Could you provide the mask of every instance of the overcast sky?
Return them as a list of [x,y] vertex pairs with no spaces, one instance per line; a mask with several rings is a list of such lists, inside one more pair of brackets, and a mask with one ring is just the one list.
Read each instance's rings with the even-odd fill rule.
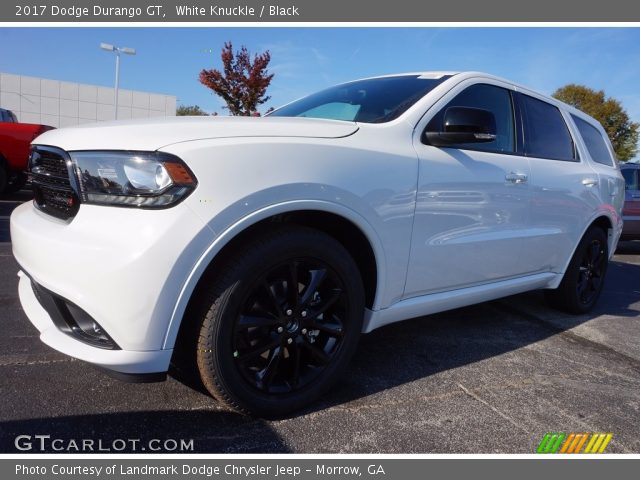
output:
[[198,82],[198,73],[203,68],[220,67],[219,52],[224,42],[230,40],[238,47],[245,44],[251,52],[270,51],[272,58],[270,70],[275,76],[269,91],[273,98],[266,106],[277,106],[335,83],[373,75],[428,70],[478,70],[502,76],[548,94],[568,83],[580,83],[596,89],[604,89],[607,94],[619,99],[635,121],[640,120],[640,28],[375,28],[355,27],[333,28],[142,28],[8,28],[0,27],[0,71],[10,73],[109,86],[114,82],[114,55],[99,49],[100,42],[136,48],[136,57],[123,56],[120,84],[123,88],[177,95],[179,104],[197,104],[207,111],[224,113],[221,101]]

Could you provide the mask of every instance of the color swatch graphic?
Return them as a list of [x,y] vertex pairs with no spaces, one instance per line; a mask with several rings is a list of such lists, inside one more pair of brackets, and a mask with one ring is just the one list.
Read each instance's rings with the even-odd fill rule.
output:
[[556,433],[551,432],[545,434],[537,449],[537,453],[546,454],[553,454],[558,453],[565,454],[599,454],[603,453],[613,437],[612,433],[566,433],[562,432]]

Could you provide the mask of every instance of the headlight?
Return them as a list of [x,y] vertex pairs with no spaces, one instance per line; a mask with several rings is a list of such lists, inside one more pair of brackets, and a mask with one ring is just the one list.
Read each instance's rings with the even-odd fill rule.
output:
[[185,164],[176,156],[160,152],[108,151],[69,152],[79,181],[79,188],[83,203],[150,208],[163,208],[176,204],[190,194],[198,184],[195,177]]

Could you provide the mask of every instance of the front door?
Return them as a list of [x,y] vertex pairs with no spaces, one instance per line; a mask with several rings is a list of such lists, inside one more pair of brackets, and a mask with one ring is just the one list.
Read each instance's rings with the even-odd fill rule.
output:
[[414,144],[419,157],[419,172],[418,191],[410,258],[405,293],[406,297],[473,286],[522,275],[523,236],[527,233],[530,214],[529,160],[519,153],[512,91],[505,85],[468,82],[457,87],[433,107],[435,114],[425,121],[429,131],[442,131],[444,114],[448,108],[456,106],[484,109],[492,112],[496,120],[496,139],[490,142],[459,145],[444,148],[427,145],[422,131],[416,132]]

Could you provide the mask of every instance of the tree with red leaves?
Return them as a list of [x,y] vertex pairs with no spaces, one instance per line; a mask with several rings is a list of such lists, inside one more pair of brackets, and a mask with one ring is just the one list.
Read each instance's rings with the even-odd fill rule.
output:
[[204,69],[200,72],[199,81],[218,95],[224,100],[231,115],[246,116],[258,116],[257,107],[269,100],[271,96],[266,96],[266,91],[274,75],[268,73],[267,68],[270,61],[270,51],[254,55],[252,62],[251,56],[244,45],[234,54],[231,42],[226,42],[221,53],[223,68],[222,72],[216,69]]

